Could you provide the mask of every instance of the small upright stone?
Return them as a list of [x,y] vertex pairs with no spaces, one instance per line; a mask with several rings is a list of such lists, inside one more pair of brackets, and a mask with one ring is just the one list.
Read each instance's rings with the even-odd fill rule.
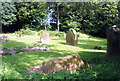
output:
[[78,44],[78,38],[75,30],[74,29],[70,29],[66,36],[66,43],[72,45],[77,46]]
[[110,55],[118,55],[119,54],[120,56],[120,28],[118,28],[114,26],[115,27],[109,28],[108,27],[106,34],[107,32],[107,54]]
[[42,34],[40,38],[40,42],[45,44],[49,43],[49,38],[50,40],[49,33],[45,33],[43,34]]

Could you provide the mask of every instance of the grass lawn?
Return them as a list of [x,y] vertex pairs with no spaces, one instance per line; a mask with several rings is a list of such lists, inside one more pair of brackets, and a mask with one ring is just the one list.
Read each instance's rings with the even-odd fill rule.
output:
[[[99,79],[97,78],[106,79],[116,79],[120,78],[119,73],[120,73],[119,70],[120,66],[119,65],[119,56],[98,56],[101,54],[105,54],[106,52],[107,47],[107,43],[106,39],[94,37],[90,36],[90,39],[88,35],[82,34],[81,35],[79,38],[79,47],[66,45],[66,43],[65,38],[52,37],[51,36],[50,41],[52,44],[48,44],[49,48],[50,46],[50,51],[42,52],[29,52],[15,55],[9,56],[0,56],[0,57],[2,60],[2,72],[1,74],[4,79],[67,79],[79,78],[88,79],[94,78]],[[59,73],[45,75],[37,73],[33,73],[33,74],[27,72],[26,69],[30,67],[37,66],[44,61],[46,61],[57,57],[61,57],[72,54],[74,53],[78,53],[84,61],[88,62],[90,66],[88,67],[82,67],[84,70],[81,71],[69,72],[65,70],[58,72]],[[39,36],[32,36],[21,38],[15,38],[13,34],[6,34],[10,39],[10,43],[3,43],[1,44],[5,46],[4,47],[24,46],[31,46],[34,44],[39,42],[40,40]],[[101,46],[102,48],[102,50],[94,50],[94,46]]]

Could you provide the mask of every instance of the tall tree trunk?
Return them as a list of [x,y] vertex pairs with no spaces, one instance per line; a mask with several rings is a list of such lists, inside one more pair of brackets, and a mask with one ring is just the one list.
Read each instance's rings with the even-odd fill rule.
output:
[[120,29],[120,22],[119,24],[120,20],[120,0],[118,3],[118,7],[117,5],[118,9],[118,16],[119,20],[118,18],[118,23],[117,24],[119,25],[117,25]]
[[[0,33],[2,33],[2,24],[1,20],[2,20],[1,16],[1,12],[0,14]],[[2,10],[1,7],[1,2],[0,5],[0,12]]]
[[[84,20],[85,19],[83,15],[83,18],[81,22],[82,26],[82,30],[85,34],[85,31]],[[82,4],[82,11],[84,14],[85,5],[84,1]]]
[[45,23],[45,30],[47,30],[47,27]]
[[60,24],[59,19],[59,5],[57,3],[57,25],[58,33],[60,29],[59,24]]
[[0,15],[0,33],[2,33],[2,26],[1,17],[1,13]]

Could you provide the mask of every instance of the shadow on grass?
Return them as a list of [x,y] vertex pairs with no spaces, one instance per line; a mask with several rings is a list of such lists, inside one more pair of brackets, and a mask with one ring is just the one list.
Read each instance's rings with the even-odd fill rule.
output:
[[[48,52],[32,52],[20,54],[12,56],[7,56],[3,57],[3,62],[4,64],[2,65],[7,64],[11,64],[7,67],[15,68],[13,69],[15,70],[10,73],[15,74],[17,74],[13,72],[15,71],[20,75],[22,75],[22,78],[28,78],[31,74],[27,72],[27,68],[29,68],[40,65],[43,61],[45,61],[50,60],[54,58],[61,57],[72,54],[68,51],[64,50],[52,50]],[[113,56],[107,56],[101,57],[98,55],[105,53],[103,52],[94,52],[86,51],[88,52],[84,51],[79,51],[78,53],[84,61],[85,61],[93,65],[99,65],[100,67],[100,64],[105,63],[111,64],[111,61],[113,65],[114,64],[118,61],[115,59],[119,57],[116,56],[112,57]],[[4,68],[3,70],[5,70]],[[8,70],[10,70],[9,68]],[[18,77],[19,79],[19,76]]]
[[[106,50],[107,48],[107,41],[103,40],[104,41],[100,41],[88,40],[79,40],[78,45],[80,48],[87,49],[94,49],[95,46],[99,46],[103,49],[101,50]],[[63,42],[59,42],[60,44],[67,45],[66,42],[67,41]]]
[[[104,65],[105,64],[110,65],[119,64],[120,63],[120,56],[118,55],[111,56],[113,55],[109,56],[111,55],[103,56],[99,56],[102,54],[106,54],[103,52],[89,52],[91,51],[87,52],[85,51],[81,51],[77,53],[82,57],[82,58],[84,61],[90,63],[88,64],[98,65],[103,64]],[[119,65],[117,66],[120,67]]]
[[11,40],[9,43],[3,43],[1,44],[5,47],[12,47],[19,46],[17,47],[28,46],[23,42],[19,42]]
[[[64,51],[58,50],[50,50],[52,51],[40,52],[28,52],[20,54],[18,54],[10,56],[3,56],[3,60],[2,58],[3,62],[2,60],[3,67],[2,71],[4,71],[3,77],[13,78],[17,78],[14,76],[17,74],[19,74],[17,77],[18,78],[20,78],[21,75],[23,79],[24,78],[25,78],[29,76],[31,74],[27,72],[27,68],[28,68],[40,65],[42,62],[53,59],[54,58],[61,57],[71,54],[69,53],[71,52],[67,51],[62,50]],[[27,45],[21,42],[11,41],[10,45],[7,45],[3,44],[7,47],[12,46],[25,46]],[[49,47],[51,47],[54,45],[49,45]],[[7,68],[7,72],[6,70]]]
[[[12,78],[16,78],[20,79],[21,76],[24,79],[28,78],[31,74],[27,72],[27,68],[29,68],[40,65],[43,61],[51,60],[51,59],[59,57],[63,57],[67,55],[69,55],[72,53],[68,50],[69,51],[64,50],[60,50],[52,49],[50,51],[42,52],[29,52],[16,55],[10,56],[5,56],[1,59],[3,59],[3,67],[4,65],[3,71],[5,71],[7,72],[3,72],[6,73],[2,76],[4,77],[8,77],[8,79]],[[101,57],[98,55],[103,54],[105,53],[103,52],[96,52],[92,51],[92,52],[88,50],[89,51],[79,51],[77,52],[81,57],[83,60],[91,64],[98,66],[98,65],[101,66],[97,69],[100,69],[100,71],[102,66],[99,65],[101,64],[105,65],[103,64],[106,63],[106,65],[108,61],[108,65],[107,65],[108,67],[111,63],[113,65],[118,62],[118,57],[116,56],[107,56]],[[22,42],[11,41],[10,45],[6,45],[4,44],[6,47],[11,46],[25,46],[27,45]],[[56,45],[48,45],[48,47],[53,47]],[[61,44],[67,44],[64,42],[58,42]],[[84,49],[88,49],[88,47],[84,47]],[[16,77],[13,75],[17,75]],[[92,42],[96,43],[93,41],[92,41]],[[8,42],[7,44],[9,44]],[[7,69],[8,71],[6,71]]]
[[84,60],[88,62],[90,62],[92,59],[102,57],[100,56],[98,55],[105,54],[105,52],[97,52],[93,51],[95,52],[87,51],[79,51],[78,53],[83,59]]

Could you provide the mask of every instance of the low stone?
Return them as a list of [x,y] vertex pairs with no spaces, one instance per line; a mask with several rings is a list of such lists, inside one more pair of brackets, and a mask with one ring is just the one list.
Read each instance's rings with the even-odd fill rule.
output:
[[34,50],[35,49],[39,50],[41,48],[39,47],[32,47],[34,48],[30,48]]
[[0,55],[5,55],[7,53],[2,49],[4,48],[0,48]]
[[48,45],[42,44],[33,44],[33,46],[46,46]]
[[85,64],[84,63],[83,61],[78,54],[74,54],[70,55],[67,55],[69,56],[55,58],[51,60],[43,62],[43,63],[38,66],[31,68],[26,69],[31,73],[39,71],[42,73],[45,73],[54,72],[52,71],[56,72],[62,69],[72,70],[72,71],[77,69],[79,67]]
[[3,45],[0,45],[1,48]]
[[94,49],[101,50],[103,49],[99,46],[95,46]]
[[24,52],[20,52],[17,54],[22,54]]
[[15,55],[17,51],[12,50],[13,51],[8,52],[12,55]]
[[6,36],[0,36],[0,42],[7,42],[8,43],[9,42],[9,38]]
[[0,55],[2,55],[3,54],[3,50],[0,49]]
[[[22,54],[20,53],[27,52],[33,52],[46,51],[50,51],[50,48],[48,47],[43,47],[45,46],[41,47],[31,47],[27,46],[25,47],[11,47],[3,49],[2,47],[0,50],[0,55],[5,55],[6,53],[5,49],[8,49],[6,50],[10,52],[8,52],[9,54],[9,55]],[[7,53],[7,55],[8,55],[8,54]]]

